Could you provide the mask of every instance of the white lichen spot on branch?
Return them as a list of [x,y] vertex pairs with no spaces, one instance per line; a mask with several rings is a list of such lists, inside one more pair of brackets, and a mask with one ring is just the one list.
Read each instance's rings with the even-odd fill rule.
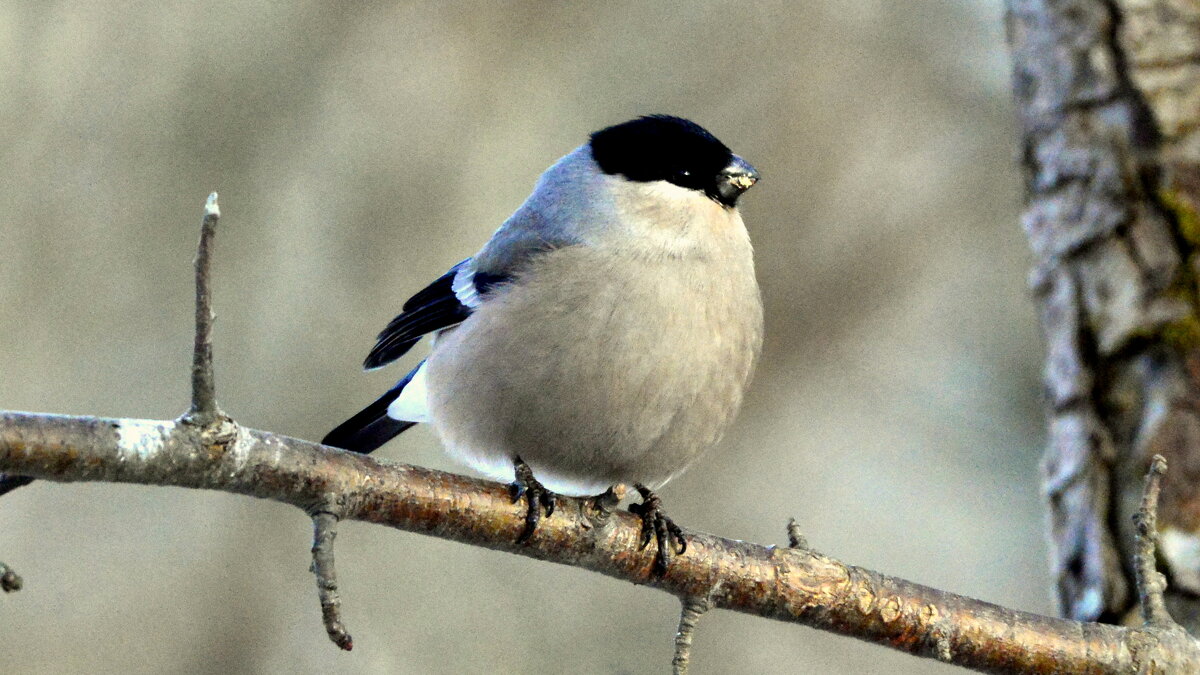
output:
[[149,461],[166,446],[167,439],[173,432],[176,426],[173,421],[160,421],[129,419],[121,421],[117,428],[117,447],[122,461]]

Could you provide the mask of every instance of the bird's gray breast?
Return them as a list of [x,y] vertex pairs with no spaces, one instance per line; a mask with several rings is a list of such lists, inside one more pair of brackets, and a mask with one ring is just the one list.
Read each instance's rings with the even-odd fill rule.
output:
[[520,455],[549,488],[569,494],[594,494],[617,482],[663,483],[719,438],[739,405],[761,341],[761,308],[749,253],[716,270],[704,260],[618,258],[577,245],[543,255],[475,311],[469,319],[439,338],[427,365],[430,418],[450,453],[501,480],[511,479],[511,458]]

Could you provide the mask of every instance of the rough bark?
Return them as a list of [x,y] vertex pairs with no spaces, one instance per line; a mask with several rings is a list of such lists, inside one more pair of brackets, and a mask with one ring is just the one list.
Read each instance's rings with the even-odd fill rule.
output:
[[1027,204],[1023,222],[1035,259],[1031,281],[1047,343],[1045,379],[1050,435],[1044,465],[1044,489],[1049,502],[1058,596],[1064,615],[1083,620],[1121,621],[1135,608],[1132,516],[1139,506],[1142,478],[1153,455],[1163,454],[1173,468],[1165,480],[1161,515],[1162,551],[1174,582],[1167,601],[1177,616],[1194,630],[1200,627],[1200,536],[1200,322],[1195,247],[1200,240],[1200,132],[1200,5],[1193,0],[1009,0],[1007,17],[1021,130]]

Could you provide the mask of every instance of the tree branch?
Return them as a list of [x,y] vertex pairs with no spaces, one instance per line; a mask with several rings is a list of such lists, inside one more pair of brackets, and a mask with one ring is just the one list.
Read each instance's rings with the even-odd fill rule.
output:
[[675,639],[675,650],[672,663],[674,675],[687,675],[690,666],[691,650],[695,630],[700,618],[711,608],[711,602],[709,596],[699,597],[681,598],[681,608],[680,617]]
[[1185,635],[1057,619],[1008,609],[859,568],[807,550],[766,546],[687,531],[688,554],[677,557],[663,579],[652,575],[654,552],[639,549],[640,521],[627,511],[600,512],[587,500],[563,498],[553,517],[544,520],[526,545],[516,543],[524,524],[524,506],[512,503],[505,485],[407,465],[381,463],[369,457],[239,426],[228,442],[217,442],[192,425],[173,422],[0,412],[0,470],[55,481],[104,481],[212,489],[288,503],[310,514],[334,499],[345,517],[586,569],[637,584],[653,586],[681,598],[711,597],[712,606],[801,624],[866,640],[919,656],[937,658],[982,671],[1005,673],[1133,673],[1135,653],[1183,671],[1200,669],[1200,645]]
[[322,611],[322,615],[328,637],[340,648],[349,652],[353,646],[352,638],[342,623],[340,613],[340,599],[335,571],[333,546],[336,535],[338,516],[325,509],[313,514],[314,534],[312,550],[313,561],[311,569],[317,580],[318,594]]
[[1137,550],[1135,565],[1139,602],[1145,624],[1155,626],[1167,626],[1175,623],[1166,609],[1164,594],[1167,587],[1165,576],[1157,570],[1156,558],[1158,541],[1157,522],[1157,511],[1162,478],[1167,470],[1166,460],[1160,456],[1155,456],[1146,477],[1141,507],[1134,517],[1137,534]]
[[201,233],[195,260],[195,338],[191,377],[192,387],[192,404],[187,416],[188,420],[201,425],[209,424],[223,415],[217,403],[213,367],[212,326],[215,318],[212,306],[211,277],[211,263],[213,240],[220,213],[217,193],[213,192],[207,198],[201,225]]

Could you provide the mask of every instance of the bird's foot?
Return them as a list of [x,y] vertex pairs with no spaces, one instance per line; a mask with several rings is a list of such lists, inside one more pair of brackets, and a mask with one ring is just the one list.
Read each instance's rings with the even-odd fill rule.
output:
[[660,498],[644,485],[634,484],[643,500],[640,504],[634,504],[629,507],[630,511],[641,518],[641,536],[640,549],[646,549],[652,538],[656,541],[657,551],[654,562],[653,574],[657,577],[664,577],[674,555],[683,555],[688,547],[682,529],[663,513]]
[[522,543],[529,540],[541,519],[543,510],[547,519],[554,513],[556,502],[556,495],[539,482],[533,475],[531,468],[519,456],[514,459],[515,481],[508,486],[513,503],[519,501],[522,496],[526,496],[528,505],[525,521],[525,526],[517,541]]

